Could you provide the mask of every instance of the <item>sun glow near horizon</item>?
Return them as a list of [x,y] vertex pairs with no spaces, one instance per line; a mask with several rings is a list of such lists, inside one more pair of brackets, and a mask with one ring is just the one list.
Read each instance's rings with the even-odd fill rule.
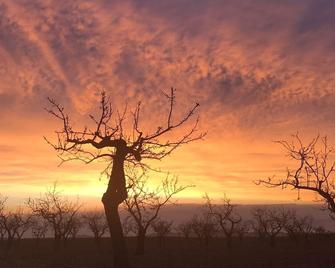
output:
[[[107,183],[106,177],[98,178],[106,163],[86,164],[70,162],[58,167],[59,161],[54,150],[44,141],[43,136],[55,140],[54,131],[61,126],[42,109],[47,106],[46,97],[52,97],[64,106],[76,126],[85,125],[88,116],[96,107],[101,89],[105,89],[111,99],[113,107],[121,109],[127,101],[130,106],[143,100],[144,124],[149,128],[164,115],[165,103],[160,94],[172,86],[177,88],[177,114],[181,114],[193,103],[199,102],[200,130],[208,133],[205,139],[182,147],[169,157],[151,165],[179,177],[180,184],[196,186],[180,193],[177,198],[184,202],[201,202],[204,192],[218,200],[224,193],[236,203],[255,203],[296,202],[297,191],[266,188],[255,184],[255,180],[272,176],[285,176],[287,166],[295,165],[285,155],[284,151],[273,140],[289,139],[298,130],[306,141],[318,133],[330,136],[330,143],[334,145],[335,127],[334,120],[335,80],[333,76],[335,68],[334,37],[328,34],[335,18],[314,1],[281,3],[261,1],[254,2],[202,1],[193,2],[172,0],[164,3],[151,0],[140,2],[131,0],[121,1],[33,1],[1,1],[0,9],[3,19],[0,39],[0,136],[0,192],[16,200],[39,194],[56,181],[67,195],[81,197],[88,202],[99,203]],[[156,187],[162,175],[150,174],[150,184]],[[313,202],[315,195],[304,193],[300,202]],[[329,3],[328,11],[335,10],[335,5]]]

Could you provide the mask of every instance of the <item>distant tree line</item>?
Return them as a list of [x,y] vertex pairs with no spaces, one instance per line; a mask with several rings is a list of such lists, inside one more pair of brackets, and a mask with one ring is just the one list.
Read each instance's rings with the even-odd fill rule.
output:
[[[129,182],[130,186],[128,199],[124,204],[124,210],[126,214],[122,223],[123,229],[126,236],[131,235],[137,237],[136,254],[143,254],[145,250],[145,240],[149,233],[157,237],[158,245],[163,248],[166,236],[178,236],[187,239],[198,239],[201,245],[208,245],[212,239],[221,237],[229,250],[233,247],[233,239],[242,243],[246,236],[257,236],[261,243],[267,243],[274,248],[278,236],[285,236],[297,244],[316,237],[320,237],[327,232],[323,227],[315,225],[313,218],[309,216],[299,216],[295,210],[291,210],[280,207],[262,207],[251,210],[252,219],[246,220],[237,212],[237,205],[232,203],[230,199],[224,196],[220,204],[214,204],[208,195],[204,196],[205,201],[198,213],[194,215],[187,220],[175,226],[173,221],[161,217],[161,209],[168,204],[174,204],[171,197],[190,186],[180,186],[176,177],[167,176],[157,188],[149,190],[146,175],[140,176],[135,175]],[[47,234],[53,236],[55,251],[67,246],[68,239],[75,239],[80,231],[84,229],[94,237],[97,249],[101,250],[101,239],[109,234],[108,225],[104,211],[82,211],[82,204],[77,200],[69,200],[60,193],[55,185],[38,198],[30,198],[26,201],[25,206],[12,210],[7,209],[7,197],[0,196],[0,239],[5,251],[12,249],[14,240],[19,242],[26,234],[35,239],[37,246],[42,238],[46,238]]]
[[251,219],[243,219],[236,210],[237,205],[232,204],[231,200],[225,196],[222,200],[221,204],[213,204],[208,195],[205,195],[205,203],[202,208],[201,212],[195,215],[190,219],[176,226],[177,233],[187,239],[194,237],[198,238],[200,242],[206,245],[214,238],[223,237],[227,248],[231,249],[233,245],[233,236],[241,243],[246,236],[258,237],[262,243],[268,243],[271,247],[275,246],[277,237],[282,236],[286,236],[295,243],[299,243],[317,237],[319,238],[329,232],[322,226],[316,225],[312,216],[299,216],[296,211],[292,209],[287,209],[280,206],[264,206],[256,208],[251,211]]

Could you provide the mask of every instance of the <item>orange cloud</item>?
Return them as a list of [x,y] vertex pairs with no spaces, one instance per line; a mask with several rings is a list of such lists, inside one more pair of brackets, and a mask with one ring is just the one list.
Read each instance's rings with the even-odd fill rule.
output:
[[[0,182],[3,190],[14,194],[17,185],[50,183],[55,180],[62,181],[75,192],[80,188],[72,182],[79,181],[82,187],[80,191],[89,195],[94,184],[94,194],[99,195],[103,190],[105,181],[97,182],[102,165],[94,165],[82,171],[76,163],[57,169],[57,159],[54,153],[43,140],[42,135],[50,136],[57,126],[43,110],[46,105],[46,96],[51,96],[63,104],[70,114],[74,114],[73,121],[77,123],[85,114],[93,112],[100,90],[104,89],[111,95],[113,104],[121,108],[127,102],[131,105],[143,99],[143,118],[152,125],[161,119],[165,108],[164,100],[160,95],[161,90],[174,86],[178,89],[177,113],[181,114],[189,103],[201,102],[201,128],[209,132],[205,141],[193,146],[186,147],[162,164],[167,169],[180,175],[182,182],[199,185],[184,196],[200,197],[206,191],[219,195],[226,191],[239,200],[255,200],[259,199],[292,200],[294,196],[278,191],[270,192],[252,184],[254,179],[283,171],[286,159],[280,156],[280,150],[272,145],[271,140],[286,137],[297,130],[312,133],[321,132],[334,133],[333,114],[335,97],[333,71],[335,67],[334,38],[328,34],[334,23],[335,4],[329,0],[295,2],[289,1],[279,2],[260,0],[252,2],[174,0],[170,1],[114,1],[17,0],[13,1],[0,1],[0,110],[1,136],[0,149],[1,163]],[[31,185],[31,191],[36,192],[42,189]]]

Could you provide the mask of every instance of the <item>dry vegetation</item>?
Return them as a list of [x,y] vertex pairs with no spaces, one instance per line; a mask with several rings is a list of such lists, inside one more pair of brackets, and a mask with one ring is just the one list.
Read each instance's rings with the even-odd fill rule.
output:
[[[296,211],[278,207],[263,207],[255,208],[252,212],[252,220],[244,220],[238,213],[235,205],[226,197],[218,204],[214,204],[208,196],[201,210],[195,215],[179,225],[175,225],[173,221],[165,218],[161,218],[159,210],[154,220],[150,222],[147,235],[144,237],[146,248],[138,255],[138,237],[134,236],[127,237],[126,242],[130,252],[129,260],[132,267],[166,267],[258,267],[335,267],[335,257],[333,253],[333,246],[335,239],[335,234],[328,232],[322,227],[315,225],[312,217],[298,215]],[[112,249],[108,235],[108,225],[103,211],[95,211],[85,212],[81,207],[79,202],[70,201],[53,187],[38,199],[29,199],[26,205],[11,211],[6,206],[7,198],[1,197],[0,224],[1,239],[0,244],[0,267],[42,267],[113,267]],[[125,219],[123,229],[129,229],[129,222]],[[131,218],[133,214],[125,207],[124,212]]]

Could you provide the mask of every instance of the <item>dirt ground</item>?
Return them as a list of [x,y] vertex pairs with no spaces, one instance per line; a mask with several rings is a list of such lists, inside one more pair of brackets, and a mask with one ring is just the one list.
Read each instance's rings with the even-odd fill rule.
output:
[[[228,267],[249,268],[281,268],[285,267],[294,268],[335,268],[335,236],[328,236],[321,238],[315,238],[308,241],[302,241],[298,244],[294,243],[286,238],[278,239],[275,247],[271,248],[267,242],[254,238],[245,238],[242,242],[235,240],[232,249],[227,249],[224,239],[212,239],[207,246],[196,239],[188,239],[169,237],[165,241],[161,247],[156,238],[148,238],[146,242],[146,254],[139,256],[134,255],[135,243],[135,238],[128,238],[129,256],[133,268],[224,268]],[[56,254],[53,248],[53,239],[41,240],[38,245],[33,239],[25,239],[16,244],[6,257],[2,245],[0,268],[13,268],[18,267],[23,268],[54,268],[63,267],[96,268],[111,267],[112,260],[109,239],[102,240],[102,249],[99,251],[93,239],[83,238],[69,241],[66,247]]]

